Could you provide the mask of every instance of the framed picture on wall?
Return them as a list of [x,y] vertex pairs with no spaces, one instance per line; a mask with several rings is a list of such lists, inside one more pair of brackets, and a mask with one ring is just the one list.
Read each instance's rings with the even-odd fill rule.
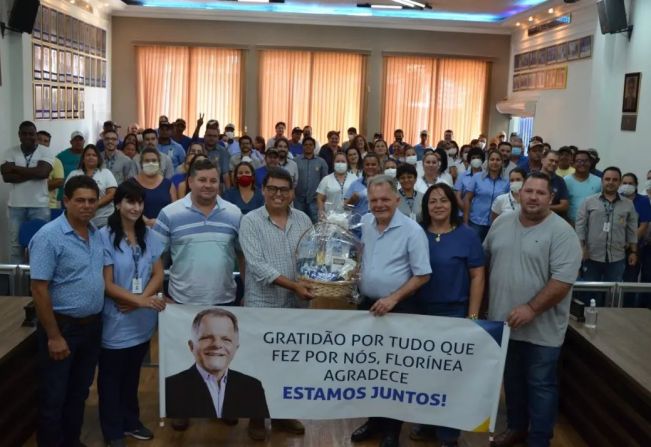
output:
[[79,116],[79,89],[77,88],[73,88],[73,118],[78,120]]
[[101,67],[100,71],[101,75],[101,87],[106,88],[107,82],[107,65],[106,61],[100,61]]
[[89,52],[88,51],[88,33],[89,25],[85,24],[86,23],[81,23],[81,29],[80,33],[81,37],[80,36],[81,43],[80,50],[85,53]]
[[592,36],[587,36],[585,37],[580,39],[580,50],[579,57],[582,58],[587,58],[591,56],[592,50]]
[[66,68],[65,63],[66,63],[65,58],[65,51],[60,49],[59,49],[57,53],[58,53],[58,81],[61,82],[65,82],[65,78],[66,74],[65,72]]
[[68,119],[72,119],[73,117],[73,88],[71,87],[66,87],[66,118]]
[[546,61],[547,64],[552,64],[556,63],[557,57],[557,48],[554,46],[552,46],[547,48],[547,52]]
[[621,121],[621,125],[620,127],[622,131],[634,131],[636,130],[637,118],[637,114],[623,114],[622,117]]
[[32,36],[37,39],[41,39],[42,21],[42,13],[43,7],[39,7],[37,11],[37,15],[36,16],[32,33]]
[[101,56],[104,58],[106,58],[107,43],[106,34],[106,30],[102,29],[101,30],[101,51],[102,49]]
[[66,82],[72,82],[72,68],[73,70],[72,63],[73,65],[72,57],[72,53],[71,51],[67,51],[65,52],[66,62],[66,71],[65,69],[66,77]]
[[73,83],[78,85],[79,81],[79,57],[77,54],[73,54]]
[[51,89],[51,119],[57,119],[59,118],[58,107],[58,92],[59,88],[55,85],[53,85]]
[[49,47],[44,46],[43,45],[41,54],[42,62],[42,79],[46,80],[50,80],[50,51]]
[[58,53],[57,49],[51,47],[50,52],[50,64],[51,80],[53,81],[57,81],[58,79]]
[[42,79],[42,46],[35,44],[33,44],[33,77],[36,81]]
[[90,53],[92,55],[96,55],[97,53],[97,38],[96,27],[92,26],[89,33]]
[[85,56],[84,59],[84,63],[85,67],[84,72],[85,70],[85,80],[84,85],[86,86],[90,86],[91,84],[92,71],[91,64],[91,60],[90,56]]
[[65,92],[65,88],[63,87],[59,87],[58,92],[57,104],[58,113],[58,117],[61,119],[65,119],[65,112],[66,108],[65,101],[66,97]]
[[41,9],[41,39],[44,41],[49,41],[50,8],[45,7],[41,6],[40,11]]
[[42,84],[34,84],[34,119],[43,119],[43,103]]
[[86,89],[82,88],[79,91],[79,107],[78,105],[79,111],[79,118],[84,120],[85,116],[85,90]]
[[43,115],[43,119],[50,119],[50,93],[51,89],[50,85],[43,85],[43,95],[42,99]]
[[69,48],[72,47],[72,17],[66,15],[65,18],[66,34],[65,32],[66,37],[65,46]]
[[623,102],[622,113],[637,113],[638,109],[638,100],[641,77],[641,73],[629,73],[625,74],[624,90],[623,95]]
[[580,51],[580,41],[578,40],[575,40],[568,42],[568,54],[567,59],[570,60],[575,60],[579,58]]
[[557,62],[566,62],[568,57],[568,43],[566,42],[561,44],[558,47],[558,55]]
[[58,42],[57,24],[58,26],[58,17],[61,13],[58,12],[54,10],[50,10],[50,25],[49,29],[50,37],[50,42],[54,44]]
[[66,15],[62,13],[58,13],[57,16],[58,38],[58,45],[63,46],[65,46],[66,34]]
[[81,55],[79,57],[79,85],[85,85],[85,56]]

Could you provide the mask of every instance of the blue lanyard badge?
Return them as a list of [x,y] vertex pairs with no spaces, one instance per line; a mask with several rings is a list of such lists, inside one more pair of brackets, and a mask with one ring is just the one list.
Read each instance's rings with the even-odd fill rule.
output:
[[143,290],[142,280],[139,274],[139,262],[141,255],[141,249],[139,245],[130,246],[134,263],[134,276],[132,282],[131,292],[135,294],[142,294]]

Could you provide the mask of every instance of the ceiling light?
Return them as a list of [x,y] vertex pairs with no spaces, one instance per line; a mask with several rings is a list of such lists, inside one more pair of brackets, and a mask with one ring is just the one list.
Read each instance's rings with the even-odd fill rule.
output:
[[269,0],[238,0],[238,2],[245,3],[269,3]]
[[395,5],[377,4],[372,4],[369,6],[373,9],[402,9],[402,6]]
[[408,7],[413,7],[413,5],[407,0],[391,0],[393,1],[400,4],[404,5]]
[[555,11],[553,7],[551,8],[549,8],[548,11],[549,14],[553,14]]
[[534,19],[533,16],[530,16],[528,19],[529,22],[533,22]]
[[516,24],[515,25],[519,27],[521,24],[520,22],[516,22]]

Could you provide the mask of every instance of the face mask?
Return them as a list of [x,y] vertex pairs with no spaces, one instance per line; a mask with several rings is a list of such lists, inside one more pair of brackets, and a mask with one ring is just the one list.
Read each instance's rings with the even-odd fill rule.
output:
[[346,173],[348,169],[348,167],[347,163],[341,162],[339,162],[334,164],[334,169],[336,173],[341,174]]
[[411,165],[416,165],[418,160],[417,159],[417,155],[409,155],[411,156],[406,156],[405,159],[406,163],[410,164]]
[[250,186],[253,182],[253,176],[249,175],[243,175],[237,178],[239,185],[246,187]]
[[241,161],[244,162],[252,162],[252,158],[248,156],[245,156],[241,158]]
[[234,139],[234,132],[229,131],[225,133],[226,137],[230,140]]
[[448,156],[453,157],[457,154],[457,149],[455,148],[447,150],[447,152]]
[[517,146],[513,146],[512,149],[512,155],[515,156],[520,156],[522,152],[522,148]]
[[483,150],[486,146],[486,142],[482,141],[479,141],[478,146]]
[[136,137],[138,142],[142,144],[143,138],[142,134],[137,134]]
[[462,153],[462,157],[463,161],[467,161],[468,157],[468,153],[467,152],[463,154]]
[[521,189],[523,185],[523,182],[521,181],[510,182],[510,188],[511,192],[516,193],[518,193]]
[[158,173],[159,171],[159,163],[157,162],[146,162],[148,163],[143,163],[142,168],[144,173],[148,175],[153,175]]
[[647,191],[651,190],[651,179],[648,179],[645,184],[645,190]]
[[630,195],[635,193],[636,189],[635,185],[634,185],[624,184],[626,185],[621,185],[618,190],[619,194],[624,195]]
[[353,133],[349,134],[348,135],[349,141],[352,141],[353,139],[356,135],[357,134],[351,134]]
[[476,169],[481,167],[483,163],[481,159],[475,158],[470,161],[470,163],[471,167]]
[[397,169],[393,168],[389,168],[384,170],[384,174],[389,176],[395,178]]

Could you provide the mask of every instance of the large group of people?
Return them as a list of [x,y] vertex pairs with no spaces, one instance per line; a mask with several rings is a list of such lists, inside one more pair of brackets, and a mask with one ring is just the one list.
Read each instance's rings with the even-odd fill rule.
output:
[[[87,145],[80,131],[70,134],[70,147],[55,155],[48,134],[27,121],[18,126],[19,146],[8,149],[0,167],[4,181],[12,185],[8,207],[11,263],[20,263],[29,256],[33,294],[38,316],[40,395],[38,443],[43,446],[80,446],[84,404],[97,364],[100,426],[107,446],[123,446],[127,436],[146,441],[154,436],[139,418],[138,394],[140,368],[156,326],[156,315],[170,302],[193,305],[304,308],[314,296],[310,286],[297,278],[295,252],[301,236],[332,209],[347,209],[361,217],[356,232],[365,246],[359,283],[360,307],[377,316],[395,312],[505,321],[512,327],[504,378],[508,429],[494,439],[495,446],[506,447],[525,441],[531,446],[548,446],[553,435],[558,395],[555,372],[568,321],[572,284],[579,278],[594,281],[651,280],[651,244],[647,245],[651,206],[649,197],[638,193],[638,177],[611,166],[599,172],[597,151],[565,146],[556,150],[534,136],[526,149],[520,136],[501,133],[490,141],[484,134],[459,147],[451,129],[432,147],[427,130],[422,130],[418,144],[410,145],[398,128],[390,145],[378,134],[368,141],[351,126],[347,142],[340,146],[339,131],[330,131],[323,147],[313,138],[311,126],[295,127],[287,140],[285,123],[279,121],[271,138],[235,136],[235,126],[229,123],[222,134],[217,120],[208,121],[202,138],[203,115],[192,137],[184,135],[185,121],[160,117],[158,128],[140,130],[133,124],[122,140],[114,122],[106,121],[99,142]],[[351,434],[353,443],[378,436],[382,447],[397,446],[402,423],[395,419],[371,418]],[[417,425],[409,433],[415,441],[436,435],[443,446],[457,446],[460,433],[454,428]],[[17,239],[22,224],[34,219],[48,221],[32,239],[26,252]],[[298,419],[271,419],[271,428],[299,435],[306,430]],[[269,435],[265,418],[250,419],[247,431],[252,440],[263,440]],[[649,306],[644,293],[628,297],[627,306]],[[162,298],[164,267],[169,267],[168,297]],[[224,372],[207,370],[205,380],[223,380]],[[180,431],[189,428],[188,419],[174,419],[172,426]],[[240,294],[232,272],[240,271]],[[644,186],[651,196],[651,171]]]

